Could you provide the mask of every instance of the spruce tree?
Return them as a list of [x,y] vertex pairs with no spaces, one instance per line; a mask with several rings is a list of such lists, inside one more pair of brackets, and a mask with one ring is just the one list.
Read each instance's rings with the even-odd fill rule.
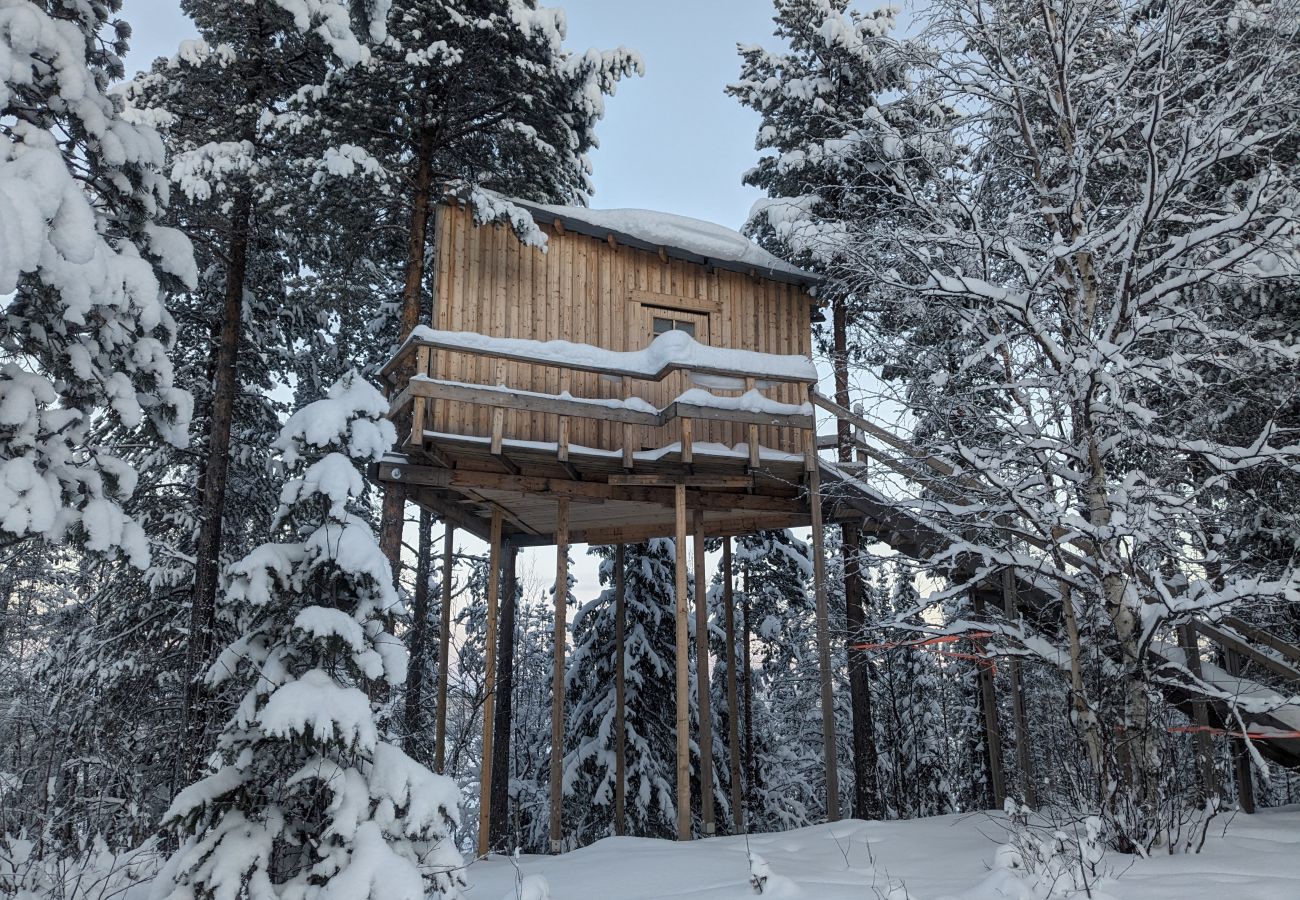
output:
[[353,372],[332,387],[327,396],[288,418],[277,444],[293,474],[281,491],[276,540],[262,545],[230,567],[221,612],[239,636],[220,655],[207,674],[213,684],[235,679],[245,691],[220,739],[218,769],[179,793],[164,820],[184,837],[159,878],[159,895],[170,898],[327,897],[422,900],[430,889],[444,895],[460,891],[459,856],[448,837],[457,820],[458,793],[452,780],[434,775],[380,735],[376,686],[399,687],[405,678],[406,652],[399,639],[386,631],[385,621],[399,603],[388,565],[356,503],[366,490],[362,468],[390,449],[394,436],[384,397]]
[[[629,835],[670,838],[676,834],[675,713],[675,546],[672,540],[657,539],[625,548],[625,694],[626,812]],[[574,650],[567,670],[568,732],[574,739],[565,759],[566,796],[574,800],[567,812],[566,830],[581,845],[612,834],[614,779],[613,726],[615,718],[615,632],[613,588],[609,587],[597,598],[581,607],[572,619]],[[600,577],[605,586],[614,584],[613,555],[609,548],[593,548],[602,558]]]
[[138,569],[148,565],[151,551],[141,525],[123,509],[135,488],[139,473],[102,440],[113,428],[185,446],[190,397],[174,387],[169,352],[175,331],[160,289],[195,282],[194,261],[185,237],[157,223],[167,201],[162,142],[155,130],[124,115],[122,101],[108,92],[110,81],[121,76],[129,26],[113,17],[120,4],[114,0],[69,3],[8,0],[0,4],[0,52],[5,60],[0,87],[0,324],[0,535],[6,543],[26,539],[71,540],[91,552],[121,556]]

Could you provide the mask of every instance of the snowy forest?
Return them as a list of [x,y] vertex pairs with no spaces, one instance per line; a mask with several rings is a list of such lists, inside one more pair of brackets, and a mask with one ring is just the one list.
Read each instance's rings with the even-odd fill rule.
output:
[[[1299,834],[1300,684],[1300,5],[1296,0],[929,0],[906,12],[844,0],[761,0],[771,37],[738,45],[725,95],[759,120],[751,167],[733,177],[764,194],[739,230],[768,253],[818,279],[812,356],[835,408],[817,443],[828,470],[867,484],[888,511],[875,521],[825,487],[834,520],[808,527],[714,536],[689,567],[672,537],[571,548],[565,593],[550,566],[508,547],[495,572],[486,545],[374,475],[405,427],[381,373],[433,306],[435,206],[449,195],[545,252],[533,215],[509,199],[567,207],[592,205],[599,126],[621,83],[655,77],[635,50],[570,47],[564,11],[523,0],[180,0],[193,34],[164,59],[136,59],[121,0],[0,0],[0,898],[74,900],[422,900],[426,897],[648,897],[681,892],[655,883],[570,888],[521,868],[529,855],[584,858],[613,877],[643,846],[605,838],[679,838],[679,723],[689,721],[690,830],[700,846],[737,837],[729,888],[679,863],[704,897],[1112,897],[1133,861],[1190,860],[1261,821],[1293,857]],[[891,881],[871,844],[927,818],[994,834],[963,893]],[[828,809],[871,824],[868,841],[800,853],[808,870],[862,867],[872,878],[812,888],[763,836],[828,824]],[[1292,858],[1287,881],[1253,886],[1248,871],[1200,889],[1266,899],[1300,895],[1300,866]],[[686,643],[673,615],[683,573],[695,598]],[[674,704],[679,662],[689,661],[689,710]],[[582,562],[599,573],[599,589],[581,590],[573,574]],[[894,514],[929,530],[903,547]],[[823,721],[823,676],[833,695],[833,722]],[[493,801],[479,816],[486,767]]]

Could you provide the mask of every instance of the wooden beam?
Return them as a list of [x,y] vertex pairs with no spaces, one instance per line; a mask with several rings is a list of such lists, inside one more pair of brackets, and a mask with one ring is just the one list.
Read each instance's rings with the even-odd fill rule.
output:
[[[386,463],[380,466],[381,480],[475,492],[482,490],[517,492],[521,494],[565,496],[576,502],[601,503],[608,501],[656,504],[670,508],[675,503],[673,486],[682,481],[682,477],[652,475],[644,476],[611,476],[608,482],[529,476],[464,469],[449,470],[405,464],[400,465]],[[799,496],[792,491],[782,491],[781,495],[730,493],[727,489],[746,488],[753,484],[751,476],[691,476],[684,479],[690,489],[689,506],[712,510],[745,510],[757,512],[783,512],[799,506]],[[488,503],[474,493],[475,502]]]
[[[674,537],[675,529],[671,519],[642,525],[615,527],[595,525],[586,530],[570,531],[570,542],[604,545],[619,543],[640,543],[655,537]],[[716,536],[738,535],[775,529],[807,527],[810,523],[809,515],[802,514],[753,514],[709,521],[709,529]],[[554,545],[554,537],[546,534],[531,535],[517,534],[511,536],[512,542],[521,547]]]
[[477,852],[480,857],[486,856],[490,848],[490,833],[493,731],[495,707],[495,662],[497,627],[497,609],[499,596],[502,534],[502,517],[499,509],[494,508],[492,513],[489,540],[490,547],[487,598],[487,616],[485,640],[485,697],[483,707],[482,761],[480,768],[480,808]]
[[445,774],[445,753],[449,668],[450,629],[454,563],[454,542],[456,526],[448,521],[445,531],[441,575],[442,579],[438,660],[439,664],[437,688],[435,730],[435,752],[434,769],[439,774]]
[[626,602],[625,597],[625,544],[617,544],[615,551],[615,617],[616,643],[615,688],[616,697],[614,746],[615,758],[614,827],[615,834],[620,836],[626,834],[625,797],[626,793],[625,655]]
[[723,591],[727,701],[728,709],[728,751],[730,782],[730,792],[734,833],[746,832],[746,818],[744,810],[740,763],[738,696],[735,643],[736,643],[732,548],[732,537],[725,537],[723,545],[722,567],[723,571]]
[[1220,624],[1227,626],[1240,633],[1250,640],[1269,647],[1286,657],[1300,664],[1300,648],[1284,641],[1274,635],[1262,630],[1235,616],[1225,615],[1220,620]]
[[[614,406],[604,401],[544,394],[534,392],[432,379],[413,379],[407,390],[415,396],[486,406],[499,410],[510,409],[528,412],[598,419],[636,425],[660,426],[660,413]],[[567,392],[567,387],[561,387],[562,393]]]
[[689,691],[686,552],[687,548],[687,514],[685,485],[678,485],[676,489],[675,518],[675,690],[677,839],[684,841],[691,840],[689,710]]
[[559,854],[563,846],[562,818],[563,804],[563,772],[565,685],[565,655],[567,640],[566,614],[568,589],[568,561],[569,541],[568,532],[569,500],[561,497],[557,505],[556,556],[556,574],[554,600],[555,612],[550,765],[549,780],[550,812],[549,823],[550,853]]
[[646,474],[624,475],[614,474],[609,476],[608,484],[619,486],[652,486],[675,487],[680,484],[693,488],[730,488],[747,489],[754,486],[754,478],[750,475],[690,475]]
[[490,538],[490,529],[484,525],[484,521],[469,512],[451,498],[429,490],[418,490],[413,498],[418,504],[427,507],[443,520],[455,524],[457,528],[466,531],[487,542]]
[[713,784],[712,726],[711,711],[711,684],[709,670],[709,637],[704,523],[702,513],[697,510],[694,517],[693,546],[694,552],[697,702],[702,822],[705,836],[713,836],[716,832]]
[[809,474],[809,504],[811,508],[816,628],[818,655],[827,811],[827,820],[834,822],[840,820],[836,734],[831,661],[824,545],[824,532],[821,511],[819,469],[814,467]]
[[676,419],[696,419],[733,422],[758,426],[773,426],[811,429],[814,425],[813,416],[800,413],[771,413],[675,401],[655,412],[615,405],[607,401],[509,389],[502,386],[479,385],[423,377],[413,379],[389,408],[395,410],[414,399],[451,401],[486,406],[494,410],[494,421],[506,409],[615,422],[630,425],[660,427]]
[[1226,649],[1245,657],[1274,674],[1294,683],[1300,683],[1300,671],[1262,652],[1235,634],[1200,621],[1192,620],[1192,627],[1215,643]]

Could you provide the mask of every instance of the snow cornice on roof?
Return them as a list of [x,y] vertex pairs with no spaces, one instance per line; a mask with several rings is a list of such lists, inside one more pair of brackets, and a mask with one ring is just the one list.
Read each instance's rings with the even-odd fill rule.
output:
[[[809,289],[816,287],[824,280],[821,276],[794,266],[778,258],[733,229],[685,216],[638,209],[593,209],[585,207],[551,205],[497,195],[529,213],[537,224],[551,226],[622,245],[709,267],[726,270]],[[452,194],[447,200],[461,200]]]

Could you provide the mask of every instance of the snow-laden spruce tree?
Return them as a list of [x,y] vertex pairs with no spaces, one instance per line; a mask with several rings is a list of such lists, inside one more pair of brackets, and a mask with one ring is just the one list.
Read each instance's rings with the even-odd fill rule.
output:
[[173,386],[169,351],[175,328],[163,304],[162,283],[195,282],[191,249],[184,237],[155,223],[168,198],[162,141],[153,129],[124,119],[121,101],[107,92],[110,81],[121,76],[128,26],[113,18],[119,0],[83,0],[73,3],[38,0],[2,0],[0,16],[0,541],[70,538],[91,552],[123,555],[136,568],[148,564],[150,550],[142,529],[121,507],[136,486],[137,472],[98,439],[97,430],[116,424],[138,436],[142,429],[178,446],[184,446],[191,401]]
[[279,540],[261,545],[228,569],[222,612],[240,636],[222,652],[207,676],[212,683],[234,679],[246,689],[219,741],[219,761],[215,771],[179,793],[164,819],[183,839],[158,879],[155,896],[169,900],[259,898],[423,900],[428,892],[458,895],[460,856],[448,837],[457,820],[458,792],[452,780],[433,774],[381,737],[374,696],[404,683],[407,660],[401,641],[386,630],[385,622],[399,604],[388,562],[379,550],[372,529],[354,510],[366,487],[361,467],[380,458],[395,440],[383,396],[354,372],[334,384],[327,396],[290,416],[276,444],[293,473],[280,494]]
[[[672,540],[656,539],[625,548],[625,726],[627,834],[652,837],[673,837],[676,823],[675,724],[675,546]],[[607,588],[599,597],[581,607],[573,618],[573,648],[566,676],[569,745],[564,766],[566,786],[566,831],[580,845],[611,835],[615,769],[613,735],[615,716],[615,620],[613,548],[593,548],[601,556],[600,577]],[[690,691],[693,713],[696,692]]]
[[[1291,335],[1239,300],[1252,283],[1295,283],[1299,175],[1293,151],[1300,106],[1296,4],[1173,0],[1155,5],[1107,0],[935,0],[927,42],[911,56],[914,80],[900,98],[936,98],[962,114],[931,129],[920,151],[941,158],[959,149],[966,161],[920,183],[879,187],[884,217],[864,217],[854,229],[842,275],[873,302],[872,350],[900,397],[916,407],[918,451],[960,460],[962,503],[922,502],[925,511],[967,538],[953,553],[980,559],[990,572],[1009,563],[1030,571],[1057,598],[1026,623],[1047,641],[1026,641],[1023,649],[1063,666],[1072,718],[1088,755],[1088,792],[1072,799],[1100,811],[1113,847],[1146,849],[1163,841],[1179,803],[1160,764],[1164,725],[1157,691],[1163,679],[1187,679],[1188,673],[1154,667],[1147,650],[1173,623],[1206,610],[1296,597],[1295,555],[1249,560],[1220,533],[1241,521],[1223,512],[1250,508],[1249,477],[1267,479],[1292,470],[1300,459],[1295,439],[1266,411],[1248,429],[1220,427],[1246,401],[1243,393],[1292,375],[1298,362]],[[892,165],[882,144],[878,165]]]
[[753,707],[741,701],[742,746],[748,745],[746,773],[747,824],[750,831],[770,831],[801,827],[814,823],[825,806],[825,782],[820,711],[817,698],[818,668],[815,637],[815,608],[808,588],[813,569],[808,546],[786,529],[745,535],[736,540],[735,565],[739,581],[737,599],[748,620],[737,638],[741,645],[736,655],[743,667],[745,639],[749,637],[752,684],[746,693]]

